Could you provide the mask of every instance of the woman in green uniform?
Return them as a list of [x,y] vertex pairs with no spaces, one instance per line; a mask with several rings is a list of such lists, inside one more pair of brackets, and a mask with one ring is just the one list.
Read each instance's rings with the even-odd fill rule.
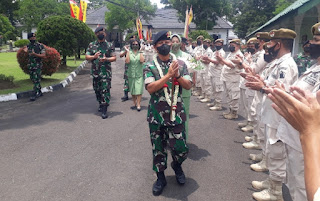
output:
[[134,104],[135,105],[130,108],[135,109],[139,111],[141,110],[141,106],[140,104],[144,86],[143,69],[144,57],[142,52],[140,52],[140,45],[138,41],[133,39],[130,43],[131,50],[127,49],[126,48],[127,53],[125,62],[128,66],[128,74],[129,88]]
[[[189,73],[190,71],[190,62],[192,58],[193,57],[189,54],[185,52],[184,52],[180,49],[181,45],[181,38],[179,35],[175,34],[171,36],[172,46],[171,52],[177,57],[177,59],[183,60],[187,66]],[[187,119],[185,123],[186,137],[186,141],[188,138],[188,132],[189,114],[190,100],[191,94],[191,90],[187,90],[183,88],[182,91],[182,98],[185,106],[186,114]]]

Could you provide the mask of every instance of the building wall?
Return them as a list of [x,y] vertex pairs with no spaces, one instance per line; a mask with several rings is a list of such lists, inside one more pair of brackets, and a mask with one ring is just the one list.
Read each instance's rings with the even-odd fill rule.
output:
[[[28,33],[26,31],[22,31],[22,39],[27,39],[27,37]],[[34,33],[36,33],[37,29],[36,28],[32,28],[31,32]]]

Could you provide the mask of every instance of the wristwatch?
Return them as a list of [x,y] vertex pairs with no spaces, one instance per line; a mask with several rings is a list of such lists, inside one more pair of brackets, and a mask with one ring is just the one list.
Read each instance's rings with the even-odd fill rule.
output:
[[178,77],[176,77],[177,80],[182,77],[181,76],[180,74]]

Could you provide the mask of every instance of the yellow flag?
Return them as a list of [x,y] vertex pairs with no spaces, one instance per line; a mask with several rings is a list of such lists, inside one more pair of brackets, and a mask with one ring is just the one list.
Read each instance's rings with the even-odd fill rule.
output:
[[79,16],[80,10],[78,6],[74,0],[69,0],[70,6],[70,8],[71,16],[76,19],[79,19]]
[[80,0],[81,15],[79,16],[79,20],[84,21],[82,22],[86,22],[86,14],[88,2],[88,0]]
[[189,12],[189,20],[188,25],[190,25],[192,21],[193,18],[193,14],[192,5]]

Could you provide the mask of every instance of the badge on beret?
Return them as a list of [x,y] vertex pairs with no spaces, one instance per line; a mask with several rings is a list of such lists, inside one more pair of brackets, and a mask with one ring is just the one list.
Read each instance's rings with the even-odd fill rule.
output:
[[318,26],[318,30],[320,33],[320,26]]
[[274,37],[275,35],[275,33],[274,32],[270,32],[269,36],[270,34],[270,37]]
[[166,34],[168,38],[170,38],[171,34],[169,30]]
[[260,36],[260,34],[257,34],[257,38],[261,37]]

